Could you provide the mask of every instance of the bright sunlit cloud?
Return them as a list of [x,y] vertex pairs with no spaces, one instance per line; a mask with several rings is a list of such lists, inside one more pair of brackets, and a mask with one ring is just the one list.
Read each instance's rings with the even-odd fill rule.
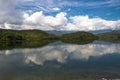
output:
[[120,29],[120,14],[119,16],[120,10],[120,1],[118,0],[105,0],[97,1],[99,0],[92,1],[88,1],[80,0],[82,1],[76,0],[77,1],[67,0],[63,0],[65,1],[59,0],[14,0],[0,0],[0,28],[7,29],[32,29],[51,30],[92,30],[102,30],[107,29],[116,30]]
[[0,52],[1,55],[5,55],[9,57],[10,55],[14,54],[18,54],[20,53],[25,59],[25,63],[30,64],[28,63],[32,62],[38,65],[45,65],[43,64],[47,61],[52,61],[54,60],[58,62],[64,64],[62,63],[66,63],[68,59],[73,60],[86,60],[90,59],[91,55],[93,57],[99,57],[104,55],[116,53],[120,53],[120,44],[91,44],[81,45],[65,44],[61,45],[63,44],[60,45],[58,43],[56,46],[56,43],[54,47],[54,45],[49,45],[41,48],[31,49],[16,49],[10,50],[0,51]]

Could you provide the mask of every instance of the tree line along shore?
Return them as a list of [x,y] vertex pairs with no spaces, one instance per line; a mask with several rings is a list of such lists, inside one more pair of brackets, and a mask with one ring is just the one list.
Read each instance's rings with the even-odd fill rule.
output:
[[112,41],[120,41],[120,32],[119,30],[115,31],[108,32],[99,34],[93,34],[89,32],[81,31],[70,33],[64,34],[60,36],[54,34],[50,34],[44,31],[40,30],[14,30],[0,29],[0,42],[8,42],[23,41],[46,41],[44,40],[48,41],[59,40],[63,42],[70,43],[75,43],[79,44],[93,42],[91,41],[97,40]]

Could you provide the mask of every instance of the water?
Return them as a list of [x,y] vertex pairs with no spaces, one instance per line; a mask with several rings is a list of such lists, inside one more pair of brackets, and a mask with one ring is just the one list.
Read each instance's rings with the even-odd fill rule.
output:
[[70,44],[59,42],[51,43],[47,45],[41,47],[33,48],[21,48],[3,49],[0,50],[0,80],[103,80],[100,78],[111,78],[109,79],[116,78],[120,78],[120,43],[114,43],[98,41],[95,41],[95,42],[87,44],[81,45],[74,44]]

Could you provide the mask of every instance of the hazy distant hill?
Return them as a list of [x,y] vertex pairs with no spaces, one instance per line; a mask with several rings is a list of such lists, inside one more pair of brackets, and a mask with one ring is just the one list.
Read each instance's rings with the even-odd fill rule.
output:
[[44,31],[50,34],[61,35],[71,33],[76,32],[78,31],[73,31],[61,30],[60,31],[54,30],[47,30],[49,31]]
[[107,29],[105,30],[100,30],[88,31],[89,32],[95,34],[99,34],[109,32],[113,31],[108,29]]
[[[71,31],[63,30],[59,31],[55,30],[47,30],[49,31],[44,31],[50,34],[61,35],[70,33],[77,32],[79,31],[73,31],[75,30]],[[94,34],[98,34],[107,32],[111,32],[113,30],[106,29],[108,30],[100,30],[88,31],[85,32],[89,32]]]

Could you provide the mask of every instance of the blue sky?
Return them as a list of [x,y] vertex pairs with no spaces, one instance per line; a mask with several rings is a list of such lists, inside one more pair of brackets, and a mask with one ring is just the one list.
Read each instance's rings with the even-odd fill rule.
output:
[[120,0],[0,0],[0,17],[1,15],[0,22],[0,28],[11,29],[33,29],[52,30],[97,30],[110,29],[114,30],[116,29],[120,29]]
[[[39,11],[43,11],[47,16],[47,14],[52,15],[54,15],[58,13],[59,12],[65,12],[69,15],[67,16],[83,15],[89,15],[91,17],[100,17],[104,19],[111,20],[116,20],[120,19],[120,0],[28,0],[24,1],[20,1],[20,4],[19,2],[17,6],[16,4],[16,9],[20,9],[26,11],[26,10],[30,10],[34,12]],[[53,8],[57,8],[61,9],[57,11],[57,10],[55,11],[51,9]]]

